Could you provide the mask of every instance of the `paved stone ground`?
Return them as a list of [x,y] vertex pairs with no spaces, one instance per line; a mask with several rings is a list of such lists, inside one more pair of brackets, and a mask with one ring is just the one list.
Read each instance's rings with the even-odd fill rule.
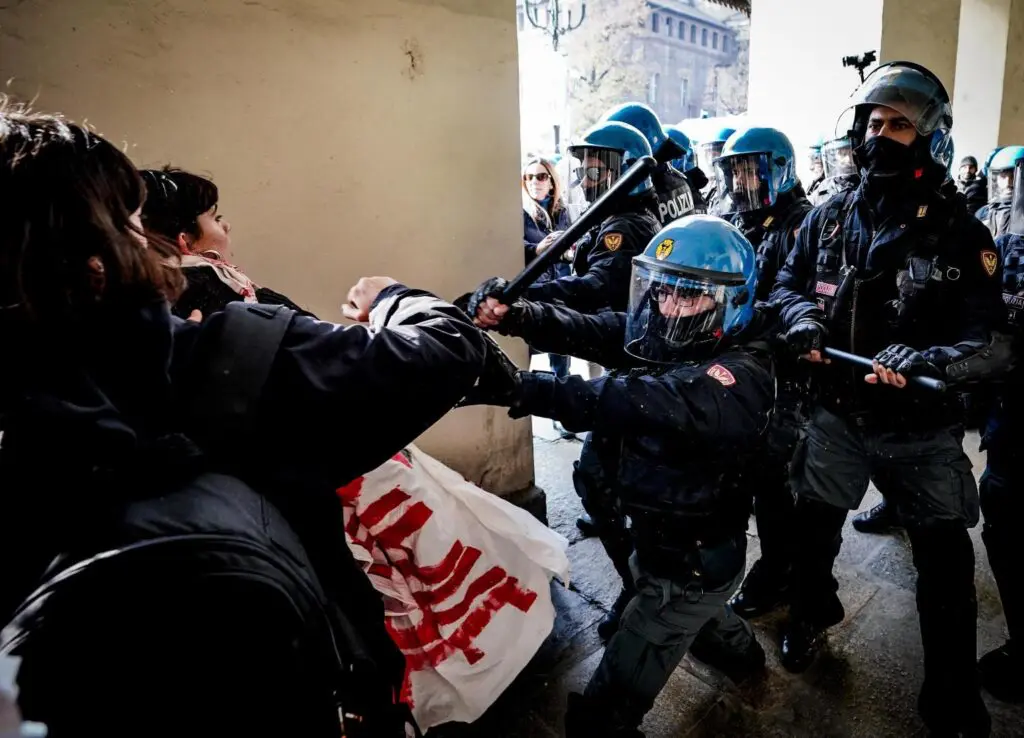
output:
[[[866,536],[853,531],[848,522],[837,570],[847,620],[831,630],[827,649],[806,674],[790,675],[778,664],[777,647],[780,616],[771,616],[754,622],[755,630],[769,657],[769,673],[761,683],[737,690],[707,668],[686,658],[676,671],[642,726],[648,738],[697,737],[868,738],[926,735],[915,709],[916,693],[923,677],[922,654],[914,595],[915,576],[909,546],[904,536]],[[558,584],[551,585],[558,612],[553,632],[529,666],[483,718],[471,726],[451,726],[430,733],[465,738],[480,736],[553,738],[561,735],[567,692],[582,690],[603,653],[594,627],[618,594],[616,575],[596,539],[582,539],[573,524],[581,508],[570,481],[571,463],[578,458],[580,442],[558,440],[548,420],[534,419],[537,484],[546,491],[550,525],[571,540],[572,581],[568,590]],[[979,654],[1002,643],[1005,638],[1005,623],[978,527],[972,533],[978,558],[976,579],[979,601]],[[1024,706],[1010,706],[986,697],[994,722],[993,737],[1024,736]],[[974,435],[966,441],[978,475],[985,464]],[[749,563],[760,555],[754,522],[749,528]],[[872,489],[861,509],[875,505],[880,496]]]

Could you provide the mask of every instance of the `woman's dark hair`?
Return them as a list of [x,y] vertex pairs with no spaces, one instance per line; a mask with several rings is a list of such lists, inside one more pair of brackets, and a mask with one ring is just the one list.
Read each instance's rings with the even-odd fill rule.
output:
[[202,236],[197,218],[218,204],[219,197],[218,188],[211,180],[168,165],[158,170],[143,170],[141,174],[146,184],[148,195],[142,211],[142,219],[147,232],[158,234],[173,242],[177,241],[179,234],[186,233],[196,238]]
[[171,259],[176,255],[169,245],[156,238],[146,248],[143,234],[130,220],[145,199],[146,188],[138,172],[127,156],[96,133],[57,116],[36,113],[0,95],[0,244],[0,312],[16,312],[35,320],[72,317],[79,308],[126,295],[173,298],[182,285],[181,275]]

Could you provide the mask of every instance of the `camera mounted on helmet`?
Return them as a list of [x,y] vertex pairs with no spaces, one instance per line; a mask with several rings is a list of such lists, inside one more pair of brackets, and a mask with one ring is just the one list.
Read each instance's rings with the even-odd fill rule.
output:
[[[579,180],[587,203],[592,204],[608,191],[625,171],[643,157],[651,155],[651,148],[645,136],[633,126],[616,121],[607,121],[597,124],[585,133],[579,141],[568,148],[568,155],[571,159],[571,169]],[[631,191],[630,195],[641,195],[653,190],[652,179],[647,177]]]
[[634,258],[626,325],[625,350],[631,355],[648,362],[669,363],[699,359],[712,355],[721,345],[742,331],[753,319],[753,305],[756,288],[756,265],[754,248],[738,229],[720,218],[704,215],[690,215],[675,221],[661,230],[648,245],[643,254]]

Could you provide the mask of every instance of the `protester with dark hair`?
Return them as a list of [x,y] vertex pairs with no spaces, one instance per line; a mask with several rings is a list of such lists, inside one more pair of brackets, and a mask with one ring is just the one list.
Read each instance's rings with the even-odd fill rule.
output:
[[0,617],[5,622],[18,609],[0,647],[22,657],[19,700],[26,719],[49,723],[51,735],[155,736],[268,734],[337,737],[342,714],[346,736],[406,735],[394,701],[403,675],[402,659],[383,627],[383,605],[345,547],[337,488],[386,460],[442,416],[472,388],[489,382],[489,344],[460,309],[382,276],[361,280],[351,291],[344,313],[368,325],[344,327],[299,316],[284,308],[234,305],[198,324],[171,317],[167,303],[181,288],[172,245],[144,235],[140,217],[147,186],[127,157],[100,136],[55,116],[35,114],[0,100],[0,341],[5,349],[0,368],[0,562]]
[[219,212],[219,190],[211,180],[168,165],[158,170],[143,170],[141,174],[147,186],[147,198],[142,210],[142,222],[147,232],[158,235],[177,246],[182,270],[187,282],[185,290],[177,299],[172,309],[176,315],[186,318],[195,310],[205,314],[221,309],[229,302],[238,301],[283,305],[307,316],[313,316],[287,297],[268,288],[259,286],[232,262],[230,225]]

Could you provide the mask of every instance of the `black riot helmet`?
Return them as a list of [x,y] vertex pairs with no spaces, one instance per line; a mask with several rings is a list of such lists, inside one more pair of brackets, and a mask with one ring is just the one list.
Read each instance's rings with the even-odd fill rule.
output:
[[939,78],[927,68],[913,62],[895,61],[878,66],[872,71],[853,95],[837,126],[837,136],[848,136],[855,149],[865,143],[868,121],[872,110],[879,106],[891,108],[909,120],[914,126],[918,135],[911,147],[916,167],[933,170],[935,165],[941,168],[940,176],[944,178],[952,160],[953,150],[951,131],[953,120],[949,95]]
[[1011,212],[1008,230],[1011,234],[1024,237],[1024,159],[1018,159],[1015,166],[1014,184],[1011,207]]

